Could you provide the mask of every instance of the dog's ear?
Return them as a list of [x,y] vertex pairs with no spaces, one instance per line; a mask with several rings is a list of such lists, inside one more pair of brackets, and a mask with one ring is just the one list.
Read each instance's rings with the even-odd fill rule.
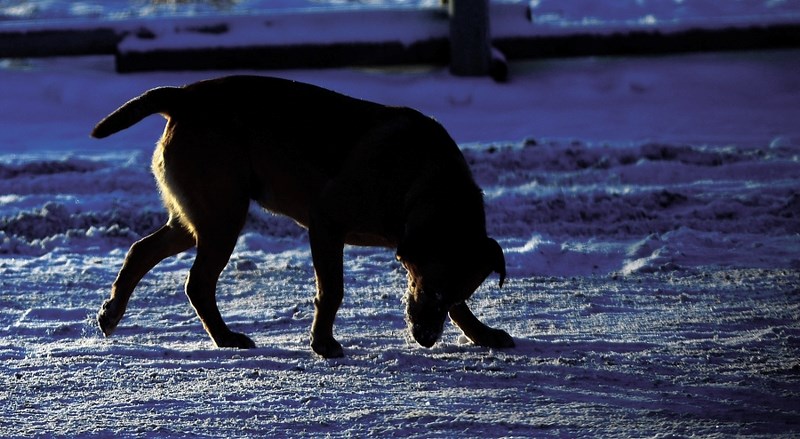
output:
[[431,242],[436,241],[435,236],[422,231],[407,228],[404,235],[400,240],[396,252],[396,259],[402,261],[409,261],[418,264],[428,260],[431,249]]
[[408,259],[408,255],[410,250],[406,241],[404,240],[398,244],[396,252],[396,259],[399,261],[407,260]]
[[398,245],[396,253],[396,259],[400,261],[404,261],[415,260],[419,252],[419,246],[417,240],[414,240],[413,233],[410,238],[407,233],[401,240]]
[[502,248],[500,246],[493,238],[487,238],[484,245],[485,245],[484,254],[487,259],[492,270],[500,275],[499,287],[502,287],[506,277],[506,269],[505,260]]

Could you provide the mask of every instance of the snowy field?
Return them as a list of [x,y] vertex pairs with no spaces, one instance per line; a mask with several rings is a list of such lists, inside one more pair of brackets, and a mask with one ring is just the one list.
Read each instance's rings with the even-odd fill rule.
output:
[[249,351],[213,349],[181,290],[192,254],[167,260],[142,282],[116,335],[103,339],[92,321],[131,242],[156,228],[165,219],[149,170],[149,154],[164,121],[156,116],[104,142],[87,138],[92,125],[115,106],[150,86],[190,82],[216,73],[115,75],[111,58],[5,61],[0,72],[0,146],[0,269],[2,273],[0,369],[0,435],[5,436],[345,436],[654,436],[795,436],[800,433],[800,141],[800,77],[800,52],[775,52],[666,58],[556,61],[512,66],[513,82],[501,86],[484,79],[457,79],[440,70],[397,72],[352,70],[273,72],[381,101],[414,106],[440,119],[460,142],[486,196],[489,231],[505,248],[510,278],[502,291],[491,278],[473,297],[473,307],[487,323],[507,329],[518,341],[515,350],[489,350],[465,344],[450,324],[440,343],[430,350],[415,346],[405,329],[401,300],[405,278],[389,250],[348,248],[346,298],[335,327],[348,357],[336,361],[316,358],[307,347],[314,286],[306,234],[290,221],[255,210],[220,283],[219,301],[230,326],[251,335],[260,348]]
[[[0,60],[0,437],[796,437],[800,436],[800,74],[800,50],[663,57],[557,60],[512,64],[508,85],[479,78],[455,78],[440,68],[115,74],[111,57]],[[403,319],[404,273],[390,250],[351,247],[346,249],[346,294],[334,329],[347,357],[328,361],[313,355],[308,344],[315,288],[306,233],[288,220],[254,209],[217,290],[221,310],[231,328],[250,335],[259,347],[248,351],[213,348],[181,289],[194,255],[190,252],[164,261],[139,286],[115,335],[104,339],[93,320],[131,243],[159,227],[166,218],[148,167],[153,145],[164,126],[156,116],[102,142],[87,137],[95,123],[123,102],[153,86],[181,84],[230,73],[253,73],[293,78],[382,103],[412,106],[438,119],[458,141],[485,195],[488,231],[504,247],[510,277],[501,291],[493,276],[472,296],[471,307],[485,323],[505,329],[517,340],[515,349],[495,350],[471,346],[449,322],[441,341],[429,350],[414,344]],[[792,1],[728,2],[752,15],[760,8],[798,8]],[[39,2],[40,10],[75,15],[65,2]],[[702,0],[635,2],[658,7],[701,5]],[[34,3],[0,1],[0,12],[17,5]]]

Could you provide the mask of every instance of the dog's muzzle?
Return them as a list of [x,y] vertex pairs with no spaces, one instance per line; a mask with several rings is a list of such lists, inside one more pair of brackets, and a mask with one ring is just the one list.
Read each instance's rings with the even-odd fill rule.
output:
[[438,328],[428,327],[420,325],[412,325],[411,331],[415,341],[424,347],[429,348],[433,346],[439,339],[443,331],[443,325]]
[[409,299],[407,304],[406,315],[408,325],[411,333],[416,342],[427,348],[431,347],[438,341],[442,334],[444,324],[448,310],[437,301],[433,300],[422,300],[416,301]]

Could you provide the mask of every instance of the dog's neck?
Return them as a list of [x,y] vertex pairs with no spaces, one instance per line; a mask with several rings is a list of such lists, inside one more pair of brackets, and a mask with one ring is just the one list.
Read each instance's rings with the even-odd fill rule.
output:
[[405,230],[435,230],[439,238],[459,240],[468,237],[486,237],[485,213],[482,193],[472,179],[457,178],[443,173],[437,173],[411,190],[406,200],[406,207]]

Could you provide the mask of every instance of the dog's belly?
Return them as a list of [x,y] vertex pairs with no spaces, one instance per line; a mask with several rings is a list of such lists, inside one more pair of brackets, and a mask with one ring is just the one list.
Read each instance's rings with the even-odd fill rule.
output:
[[300,226],[308,229],[309,221],[308,207],[299,205],[296,203],[289,203],[275,196],[271,193],[262,193],[255,201],[263,208],[273,213],[289,217],[295,221]]
[[350,245],[361,246],[396,248],[398,244],[393,239],[378,234],[353,232],[355,233],[348,233],[345,238],[345,243]]
[[314,177],[319,173],[307,169],[297,170],[296,165],[288,164],[272,157],[257,161],[261,164],[255,175],[255,185],[251,189],[251,198],[268,211],[290,217],[303,227],[308,228],[312,201],[318,196],[323,185],[322,179]]
[[[292,219],[300,226],[307,229],[309,224],[308,208],[305,206],[300,206],[295,203],[281,203],[278,198],[270,195],[260,197],[256,200],[259,205],[270,212],[286,216]],[[369,246],[393,248],[397,247],[397,239],[378,232],[352,231],[345,234],[345,243],[350,245],[361,246]]]
[[[263,190],[255,200],[263,208],[273,213],[283,215],[292,219],[300,226],[307,229],[309,225],[310,200],[314,198],[311,194],[291,190],[289,187],[282,187],[282,191],[276,192],[270,189]],[[355,228],[355,230],[349,230],[344,237],[346,244],[358,246],[369,246],[393,248],[397,247],[397,237],[392,236],[383,229],[382,225],[374,224],[372,228],[366,224],[348,224],[346,228]]]
[[306,229],[310,226],[311,211],[320,211],[343,231],[345,243],[360,246],[396,247],[402,231],[402,202],[405,191],[401,183],[403,179],[393,178],[396,173],[393,169],[386,170],[390,177],[386,177],[384,172],[377,172],[375,163],[386,164],[376,158],[374,150],[363,150],[348,159],[323,160],[315,155],[316,150],[304,144],[293,144],[288,146],[261,148],[252,153],[253,172],[251,197],[264,208],[274,213],[288,216]]

